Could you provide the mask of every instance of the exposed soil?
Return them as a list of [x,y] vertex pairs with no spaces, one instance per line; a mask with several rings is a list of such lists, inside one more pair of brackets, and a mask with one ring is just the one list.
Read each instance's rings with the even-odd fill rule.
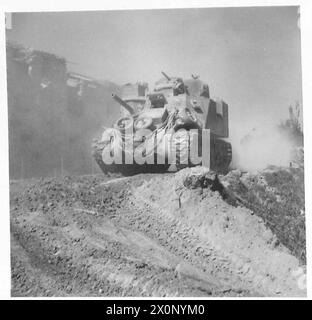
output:
[[305,296],[307,291],[298,283],[302,264],[278,239],[261,217],[245,207],[231,204],[223,199],[220,181],[216,184],[216,177],[196,168],[183,170],[177,173],[136,175],[132,177],[122,177],[98,175],[94,176],[54,178],[11,182],[11,238],[12,296],[204,296]]

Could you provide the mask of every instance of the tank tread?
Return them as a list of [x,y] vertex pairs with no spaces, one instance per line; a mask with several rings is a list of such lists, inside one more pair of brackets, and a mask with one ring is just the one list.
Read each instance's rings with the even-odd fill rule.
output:
[[[146,165],[128,164],[116,164],[114,163],[109,165],[104,163],[102,159],[102,153],[104,149],[108,144],[95,140],[93,144],[93,157],[103,172],[104,173],[120,173],[124,175],[131,175],[141,173],[154,173],[165,172],[171,164],[159,165],[152,165],[144,164]],[[221,139],[212,139],[210,143],[210,169],[222,173],[226,173],[229,169],[232,158],[232,151],[231,144]],[[175,161],[176,169],[180,170],[187,167],[194,167],[190,160],[190,154],[191,150],[190,146],[193,140],[189,131],[183,131],[174,138],[172,147],[176,148],[176,154]]]
[[159,173],[164,172],[168,170],[169,166],[168,164],[158,165],[153,165],[147,164],[143,165],[131,164],[105,164],[102,159],[102,153],[104,149],[109,143],[103,143],[97,140],[94,140],[93,145],[93,156],[103,173],[107,174],[108,173],[120,173],[125,176],[130,175],[141,173]]

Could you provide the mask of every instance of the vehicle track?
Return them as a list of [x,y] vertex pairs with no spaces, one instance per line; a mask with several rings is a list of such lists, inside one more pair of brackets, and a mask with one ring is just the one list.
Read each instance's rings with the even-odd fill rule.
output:
[[[203,236],[202,231],[187,219],[183,210],[184,202],[180,191],[175,192],[177,174],[147,174],[124,178],[96,176],[47,179],[11,184],[11,232],[12,296],[258,296],[275,293],[256,285],[246,274],[234,266],[231,256],[224,252],[209,237]],[[166,193],[154,188],[155,184],[161,189],[168,188],[167,204],[164,204]],[[216,200],[212,191],[207,188],[205,196]],[[278,294],[288,295],[294,292],[290,290]],[[195,194],[198,190],[187,190]]]

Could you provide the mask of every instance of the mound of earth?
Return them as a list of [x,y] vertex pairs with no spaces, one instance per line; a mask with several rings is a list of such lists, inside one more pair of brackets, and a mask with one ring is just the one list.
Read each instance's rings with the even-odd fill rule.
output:
[[271,167],[256,174],[244,173],[238,170],[232,171],[225,177],[220,177],[222,183],[225,187],[225,192],[228,197],[226,201],[235,205],[240,204],[252,210],[255,214],[263,219],[267,227],[277,236],[279,241],[291,251],[304,265],[306,262],[306,239],[305,216],[304,167],[290,168]]
[[176,174],[147,174],[130,177],[86,176],[80,177],[49,178],[40,180],[16,181],[11,183],[11,244],[12,296],[246,296],[306,296],[303,278],[305,274],[299,259],[286,247],[266,224],[264,218],[237,202],[238,196],[230,186],[230,177],[218,177],[202,168],[184,169]]

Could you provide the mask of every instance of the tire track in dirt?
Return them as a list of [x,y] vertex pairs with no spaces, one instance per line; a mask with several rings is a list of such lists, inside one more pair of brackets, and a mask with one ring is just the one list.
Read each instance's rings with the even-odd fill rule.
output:
[[171,257],[172,267],[181,278],[190,279],[197,279],[200,286],[200,282],[209,284],[211,294],[215,296],[221,296],[228,295],[233,296],[248,295],[258,296],[260,295],[250,284],[240,277],[234,274],[228,267],[228,261],[222,256],[216,253],[214,249],[208,244],[200,240],[194,229],[171,217],[168,217],[163,210],[157,206],[154,206],[137,194],[130,202],[133,207],[129,210],[125,210],[118,219],[119,224],[126,224],[134,230],[138,230],[157,242],[161,247],[166,249]]
[[[230,287],[235,288],[238,284],[252,292],[267,296],[305,296],[306,290],[298,285],[298,280],[294,275],[300,268],[300,263],[298,259],[290,254],[288,249],[278,243],[275,236],[265,225],[262,219],[254,215],[250,210],[240,207],[235,208],[224,202],[218,192],[214,192],[209,189],[197,188],[193,189],[183,186],[186,177],[200,179],[202,174],[201,169],[194,168],[181,171],[173,177],[156,178],[152,181],[148,181],[134,191],[134,204],[143,203],[152,208],[152,212],[160,212],[164,221],[173,220],[178,226],[182,226],[197,242],[204,244],[201,249],[204,253],[208,249],[210,259],[205,258],[208,263],[208,269],[217,279],[224,278]],[[201,264],[205,266],[205,259],[202,259]]]
[[[21,272],[21,266],[14,261],[19,257],[21,249],[28,258],[23,264],[27,266],[25,277],[28,283],[15,287],[16,278],[12,277],[13,287],[12,294],[17,295],[117,295],[152,295],[157,296],[208,295],[212,293],[210,284],[200,279],[192,278],[183,280],[175,267],[180,259],[141,232],[116,224],[116,220],[100,213],[98,216],[90,214],[90,210],[78,212],[74,209],[67,209],[52,215],[36,211],[12,215],[12,224],[11,228],[13,240],[20,248],[12,247],[12,264],[16,274]],[[33,274],[39,275],[36,282],[32,282]],[[50,284],[44,287],[42,283]]]
[[[230,255],[218,248],[211,237],[207,237],[186,215],[194,216],[194,212],[185,212],[179,206],[185,206],[181,189],[176,193],[176,175],[141,175],[120,179],[94,177],[54,179],[40,181],[24,182],[20,186],[16,181],[11,189],[11,227],[12,243],[11,252],[12,274],[12,296],[187,296],[256,296],[272,293],[258,286],[247,276],[248,272],[234,266]],[[207,189],[204,196],[208,199],[211,191]],[[192,198],[199,191],[192,190]],[[193,206],[193,211],[199,209]],[[204,226],[208,221],[203,221]]]

